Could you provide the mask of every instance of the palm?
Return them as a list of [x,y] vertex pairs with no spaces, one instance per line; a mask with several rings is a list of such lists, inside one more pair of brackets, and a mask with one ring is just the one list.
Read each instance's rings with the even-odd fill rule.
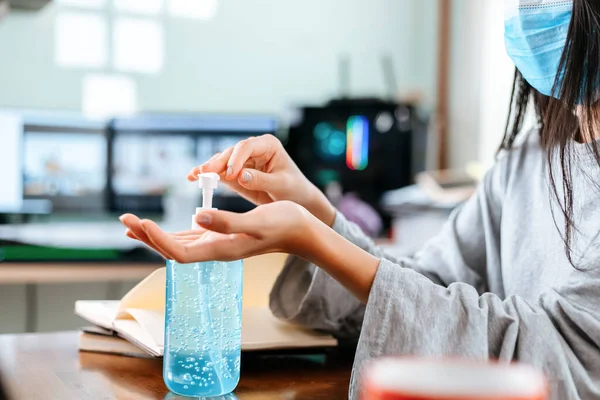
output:
[[201,229],[177,233],[167,234],[172,240],[186,247],[213,245],[220,245],[224,242],[231,244],[235,242],[249,238],[249,236],[245,234],[226,234],[217,232],[209,231]]
[[216,251],[225,254],[233,254],[232,249],[239,248],[247,248],[249,244],[253,243],[256,239],[249,235],[242,233],[234,233],[228,234],[210,231],[200,228],[201,229],[176,233],[166,234],[171,241],[171,245],[176,247],[179,246],[183,248],[185,252],[195,253],[197,254],[209,249],[212,252]]
[[292,248],[287,245],[292,244],[296,245],[298,228],[305,219],[307,212],[295,203],[282,201],[259,207],[245,214],[237,214],[229,212],[212,210],[204,211],[204,215],[211,215],[211,221],[207,221],[210,230],[201,228],[177,233],[165,233],[155,222],[148,220],[141,221],[136,215],[126,214],[119,218],[128,229],[126,233],[131,238],[142,241],[168,259],[184,263],[200,262],[213,260],[224,261],[238,260],[247,257],[270,252],[289,252]]

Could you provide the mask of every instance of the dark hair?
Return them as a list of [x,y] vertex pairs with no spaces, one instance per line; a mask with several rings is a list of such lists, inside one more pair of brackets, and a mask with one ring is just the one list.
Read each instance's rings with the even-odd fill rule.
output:
[[8,400],[8,395],[3,386],[2,387],[2,382],[0,378],[0,400]]
[[[568,260],[573,266],[573,232],[577,230],[573,217],[573,201],[572,163],[573,159],[570,145],[574,140],[587,143],[597,162],[600,167],[600,151],[598,143],[594,140],[593,132],[600,128],[600,113],[597,107],[600,83],[600,0],[574,0],[572,18],[553,91],[558,94],[559,99],[542,95],[525,80],[518,70],[515,73],[510,110],[504,137],[499,150],[509,150],[513,148],[516,139],[521,132],[529,104],[533,101],[539,125],[540,141],[542,148],[546,151],[551,189],[554,199],[558,201],[565,220],[563,239]],[[559,177],[552,163],[558,159],[559,163]],[[562,186],[560,192],[557,185]]]

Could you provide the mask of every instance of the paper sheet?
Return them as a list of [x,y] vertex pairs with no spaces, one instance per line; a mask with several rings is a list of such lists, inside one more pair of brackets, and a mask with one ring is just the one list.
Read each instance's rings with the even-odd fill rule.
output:
[[127,311],[127,309],[134,309],[157,310],[164,312],[166,297],[166,268],[161,268],[156,270],[130,290],[121,300],[119,310],[119,312]]

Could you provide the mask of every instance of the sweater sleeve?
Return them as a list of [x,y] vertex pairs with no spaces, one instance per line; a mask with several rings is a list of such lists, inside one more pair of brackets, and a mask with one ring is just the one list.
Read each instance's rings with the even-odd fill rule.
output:
[[467,357],[484,360],[492,358],[507,362],[518,360],[542,369],[549,380],[553,400],[600,398],[600,313],[596,300],[600,293],[600,271],[594,269],[583,272],[574,269],[568,281],[562,286],[543,293],[534,301],[529,302],[519,297],[513,296],[503,299],[492,293],[479,294],[471,285],[457,282],[446,287],[439,285],[413,270],[382,259],[373,285],[367,305],[356,355],[350,394],[352,399],[358,398],[360,375],[366,361],[382,355],[451,356]]
[[[487,272],[486,263],[499,263],[499,231],[503,182],[503,174],[501,165],[493,168],[487,175],[474,196],[452,214],[437,237],[433,238],[421,251],[411,258],[396,258],[380,248],[355,225],[338,213],[333,226],[335,231],[357,246],[383,260],[409,268],[424,276],[434,283],[446,286],[454,282],[468,283],[480,293],[492,289],[502,293],[501,277]],[[290,255],[270,294],[270,306],[274,314],[281,319],[316,329],[326,330],[342,337],[355,336],[359,334],[365,307],[348,291],[324,271],[297,257]]]

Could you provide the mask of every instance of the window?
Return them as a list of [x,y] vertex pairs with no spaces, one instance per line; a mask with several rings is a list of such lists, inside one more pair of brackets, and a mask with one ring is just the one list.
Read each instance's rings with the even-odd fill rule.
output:
[[169,13],[175,17],[199,19],[208,20],[214,18],[217,10],[217,0],[169,0]]
[[114,0],[114,4],[116,11],[121,12],[125,12],[134,14],[153,15],[157,15],[162,11],[163,7],[163,0]]
[[120,71],[129,72],[136,72],[154,74],[158,73],[162,70],[164,61],[164,47],[163,30],[162,25],[153,20],[148,19],[120,17],[115,21],[113,35],[113,63],[115,68]]
[[91,9],[101,9],[106,5],[106,0],[55,0],[59,6],[66,6],[82,8]]
[[[215,18],[218,0],[54,0],[58,6],[55,30],[55,61],[58,66],[79,68],[91,71],[82,78],[82,108],[85,114],[89,116],[102,118],[135,113],[138,108],[136,80],[130,74],[159,74],[163,69],[165,61],[165,42],[162,16],[166,13],[173,17],[207,20]],[[109,74],[109,67],[114,68],[119,74]]]
[[107,60],[107,30],[106,23],[102,17],[95,14],[76,12],[69,12],[58,15],[55,28],[55,60],[58,65],[66,67],[100,68],[106,66]]

